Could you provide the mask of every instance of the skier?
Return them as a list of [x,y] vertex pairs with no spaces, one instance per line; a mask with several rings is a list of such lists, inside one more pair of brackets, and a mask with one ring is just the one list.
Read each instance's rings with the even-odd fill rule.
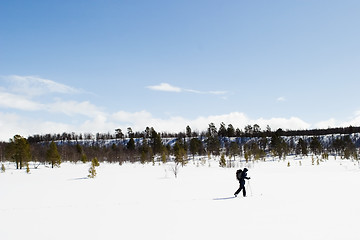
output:
[[[236,174],[239,181],[240,185],[239,189],[234,193],[234,196],[237,197],[237,195],[241,192],[239,191],[243,190],[243,196],[246,197],[245,180],[245,179],[249,180],[250,178],[251,177],[247,177],[247,175],[248,169],[246,168],[245,167],[243,171],[239,170],[237,172],[237,174]],[[240,171],[242,172],[239,172]],[[238,176],[239,175],[241,176]]]

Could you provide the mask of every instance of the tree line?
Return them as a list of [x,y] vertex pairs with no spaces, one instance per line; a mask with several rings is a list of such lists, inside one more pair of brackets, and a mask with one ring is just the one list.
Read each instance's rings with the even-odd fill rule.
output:
[[278,129],[273,132],[269,126],[263,131],[257,124],[245,126],[244,130],[236,129],[230,124],[226,126],[223,122],[218,128],[211,122],[206,131],[201,132],[193,131],[190,126],[186,127],[184,132],[174,133],[157,132],[153,127],[147,127],[143,132],[135,132],[129,127],[124,135],[121,129],[115,129],[114,134],[77,134],[73,133],[34,135],[27,138],[17,135],[7,142],[0,142],[0,161],[13,161],[18,168],[26,167],[30,161],[34,164],[47,163],[53,167],[59,166],[62,160],[77,162],[78,161],[87,162],[96,158],[100,161],[117,162],[122,163],[126,161],[135,162],[139,161],[143,163],[159,161],[165,162],[170,161],[185,165],[188,160],[197,156],[212,155],[221,156],[223,162],[225,157],[229,160],[239,157],[246,161],[262,159],[269,157],[285,158],[289,155],[306,156],[310,154],[325,157],[331,154],[345,158],[358,159],[359,136],[360,128],[356,127],[303,130],[286,130]]
[[[297,130],[284,130],[280,128],[274,131],[268,126],[263,131],[258,124],[244,126],[244,129],[234,128],[232,124],[228,124],[227,126],[222,122],[218,130],[213,123],[209,124],[213,132],[215,130],[220,137],[235,137],[239,138],[244,137],[264,137],[262,136],[271,137],[275,132],[281,136],[319,136],[326,135],[347,134],[360,133],[360,127],[352,127],[354,126],[333,128],[321,129]],[[115,129],[115,133],[98,133],[94,134],[88,133],[81,133],[79,134],[74,132],[70,133],[44,134],[36,134],[28,137],[27,140],[31,143],[59,141],[84,141],[82,140],[93,141],[110,140],[128,138],[148,138],[153,128],[148,127],[143,131],[133,131],[131,127],[128,127],[125,134],[121,129]],[[206,137],[209,131],[192,131],[190,126],[187,126],[185,131],[176,133],[163,132],[159,132],[161,138],[179,138],[183,136],[192,137]]]

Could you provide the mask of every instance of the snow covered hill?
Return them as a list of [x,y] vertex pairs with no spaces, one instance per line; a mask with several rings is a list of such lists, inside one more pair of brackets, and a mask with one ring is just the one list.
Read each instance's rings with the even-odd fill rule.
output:
[[[312,164],[312,158],[289,158],[285,161],[271,160],[246,163],[238,161],[236,168],[220,168],[217,159],[190,161],[187,166],[180,168],[177,179],[172,171],[173,163],[142,165],[138,163],[126,163],[122,165],[103,163],[97,169],[97,178],[87,179],[89,164],[62,163],[61,168],[52,169],[42,165],[28,174],[23,170],[15,170],[13,163],[6,163],[6,173],[0,173],[0,235],[2,240],[44,239],[48,240],[63,239],[189,239],[271,239],[283,240],[310,239],[318,240],[359,239],[357,218],[360,214],[360,169],[357,162],[331,158],[326,161]],[[235,170],[240,167],[249,169],[248,175],[252,178],[247,184],[248,197],[231,198],[238,187],[238,183],[235,178]]]

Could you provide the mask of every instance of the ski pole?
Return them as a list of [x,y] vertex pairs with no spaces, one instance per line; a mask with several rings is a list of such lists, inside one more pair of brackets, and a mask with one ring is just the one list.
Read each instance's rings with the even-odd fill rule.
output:
[[252,190],[250,182],[250,180],[248,180],[248,184],[250,191],[251,196],[253,196]]

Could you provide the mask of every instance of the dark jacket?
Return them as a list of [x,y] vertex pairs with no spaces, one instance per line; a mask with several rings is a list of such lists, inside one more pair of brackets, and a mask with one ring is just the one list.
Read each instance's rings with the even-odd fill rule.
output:
[[250,178],[251,177],[247,177],[247,173],[248,169],[245,168],[242,172],[241,177],[239,182],[243,184],[245,184],[245,179],[249,180]]

